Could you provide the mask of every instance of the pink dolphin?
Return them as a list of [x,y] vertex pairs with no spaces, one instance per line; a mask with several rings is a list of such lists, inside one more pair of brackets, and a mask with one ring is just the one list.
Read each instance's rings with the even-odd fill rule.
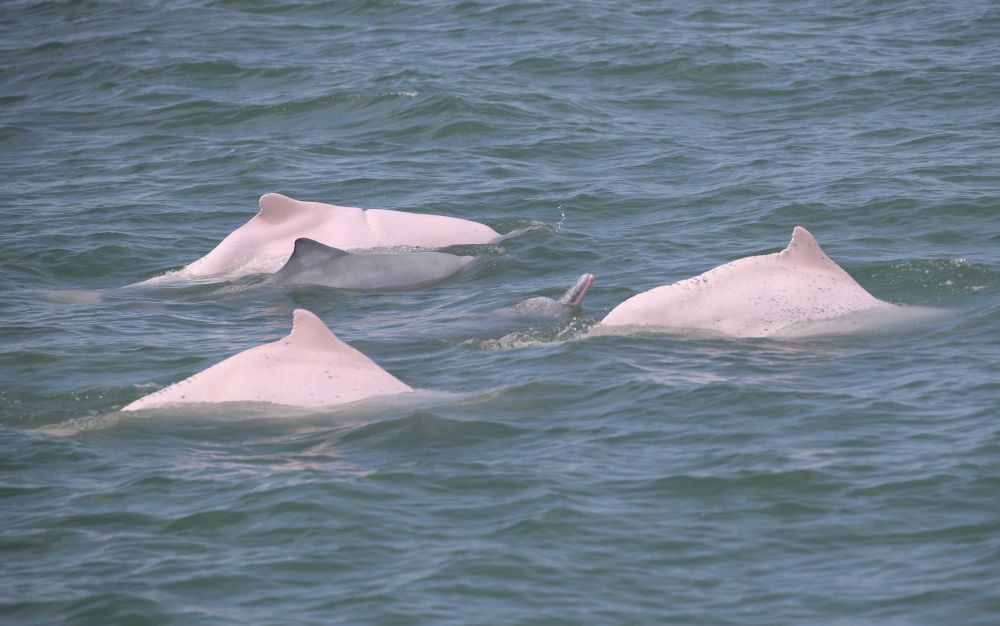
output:
[[226,359],[186,379],[139,399],[124,407],[122,411],[133,411],[184,403],[208,403],[248,401],[307,407],[322,407],[347,403],[371,397],[413,392],[411,388],[388,373],[363,354],[337,338],[316,315],[306,310],[294,310],[292,330],[289,335],[277,341],[249,349]]
[[739,337],[760,337],[778,334],[800,323],[830,320],[858,312],[896,309],[895,305],[876,299],[835,263],[826,256],[810,233],[800,226],[795,226],[789,245],[779,253],[741,258],[719,266],[700,275],[638,294],[618,304],[594,330],[611,327],[630,327],[707,330]]
[[264,271],[274,271],[284,263],[292,253],[296,239],[306,237],[332,247],[349,250],[398,247],[437,248],[459,244],[483,244],[497,239],[501,235],[488,226],[469,220],[438,215],[416,214],[393,210],[352,208],[313,202],[299,201],[277,193],[267,193],[259,199],[260,212],[248,222],[227,236],[208,254],[188,265],[182,272],[197,277],[226,273],[233,277]]

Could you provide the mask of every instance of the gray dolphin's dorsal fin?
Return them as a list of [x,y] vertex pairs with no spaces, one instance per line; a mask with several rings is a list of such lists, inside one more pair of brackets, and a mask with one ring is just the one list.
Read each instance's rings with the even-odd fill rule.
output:
[[310,311],[303,309],[295,309],[293,315],[292,330],[284,340],[285,343],[295,348],[352,354],[361,354],[338,338],[323,322],[320,318]]
[[328,258],[335,258],[351,254],[341,249],[326,245],[309,238],[302,237],[295,240],[292,256],[301,256],[305,254],[317,253],[321,253]]
[[791,239],[787,247],[780,253],[782,257],[797,263],[815,265],[834,264],[825,254],[809,231],[800,226],[796,226],[793,230]]
[[307,209],[304,203],[281,194],[272,192],[262,195],[259,200],[259,205],[260,209],[258,215],[263,221],[273,225],[280,224],[296,214],[300,214]]

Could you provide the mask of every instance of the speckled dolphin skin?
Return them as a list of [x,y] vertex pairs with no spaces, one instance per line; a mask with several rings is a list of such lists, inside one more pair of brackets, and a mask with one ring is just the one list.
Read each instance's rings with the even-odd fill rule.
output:
[[260,197],[260,211],[248,222],[223,239],[211,252],[181,270],[189,276],[198,277],[226,274],[232,277],[258,272],[270,261],[272,269],[285,261],[292,253],[295,240],[304,237],[344,250],[354,250],[398,247],[437,248],[461,244],[484,244],[501,236],[490,227],[474,221],[451,217],[381,209],[364,209],[296,200],[277,193],[268,193]]
[[795,226],[789,245],[784,250],[771,254],[741,258],[717,267],[697,276],[635,295],[616,306],[595,328],[632,327],[643,329],[682,329],[711,331],[738,337],[763,337],[777,334],[797,324],[834,319],[858,312],[897,308],[871,295],[845,271],[827,257],[811,234],[803,227]]
[[476,260],[473,256],[461,256],[439,252],[383,253],[353,254],[337,248],[327,246],[308,238],[296,239],[293,253],[284,266],[264,281],[268,284],[299,284],[322,285],[339,289],[363,292],[384,292],[414,290],[438,284],[458,274]]
[[566,316],[572,313],[579,307],[594,281],[594,276],[589,273],[583,273],[559,300],[540,296],[531,298],[497,310],[495,314],[505,317],[534,318],[556,318]]
[[324,407],[347,403],[367,398],[410,392],[414,390],[392,376],[363,354],[337,338],[317,316],[304,309],[294,310],[292,330],[289,335],[277,341],[252,348],[228,358],[186,379],[139,399],[124,407],[122,411],[136,411],[186,403],[263,402],[302,407]]

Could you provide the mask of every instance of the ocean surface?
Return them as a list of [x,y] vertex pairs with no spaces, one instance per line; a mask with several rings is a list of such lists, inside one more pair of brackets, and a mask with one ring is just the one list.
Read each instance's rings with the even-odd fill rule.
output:
[[[608,2],[453,0],[183,0],[7,0],[0,10],[0,624],[415,624],[1000,625],[1000,5],[991,1]],[[129,287],[187,265],[252,217],[266,192],[349,206],[387,208],[476,219],[514,237],[461,250],[485,257],[477,270],[433,289],[397,294],[351,294],[318,287],[261,289],[260,276],[200,283]],[[933,320],[796,339],[739,339],[677,334],[590,337],[587,331],[620,301],[643,290],[685,278],[740,257],[782,250],[796,225],[808,227],[827,253],[876,297],[901,305],[939,309]],[[247,348],[285,336],[295,308],[313,310],[339,335],[419,392],[416,397],[306,413],[253,404],[123,415],[122,406]],[[535,295],[557,297],[584,271],[597,279],[576,317],[527,323],[491,313]]]

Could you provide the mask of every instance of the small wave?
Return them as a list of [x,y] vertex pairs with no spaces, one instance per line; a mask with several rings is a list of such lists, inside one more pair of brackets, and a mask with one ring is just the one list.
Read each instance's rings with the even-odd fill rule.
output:
[[516,331],[495,339],[471,339],[464,342],[464,344],[492,351],[502,351],[549,345],[556,345],[587,337],[593,322],[581,318],[574,318],[566,322],[552,326]]
[[[924,304],[940,304],[951,305],[956,296],[974,294],[997,286],[999,274],[987,266],[969,262],[964,258],[890,262],[864,268],[857,272],[858,279],[865,284],[873,283],[877,293]],[[887,293],[881,285],[890,288]]]
[[60,290],[47,292],[45,297],[50,302],[62,304],[80,304],[84,305],[97,304],[103,302],[105,293],[101,290]]
[[494,241],[499,242],[521,236],[528,233],[546,229],[555,230],[552,226],[544,222],[537,220],[530,220],[526,225],[514,224],[513,229]]
[[512,437],[523,434],[525,430],[503,422],[467,418],[457,419],[441,416],[428,410],[420,410],[408,415],[363,426],[350,432],[344,437],[344,441],[355,441],[374,438],[384,443],[398,443],[407,447],[412,446],[415,440],[425,440],[431,442],[463,446],[475,441]]

